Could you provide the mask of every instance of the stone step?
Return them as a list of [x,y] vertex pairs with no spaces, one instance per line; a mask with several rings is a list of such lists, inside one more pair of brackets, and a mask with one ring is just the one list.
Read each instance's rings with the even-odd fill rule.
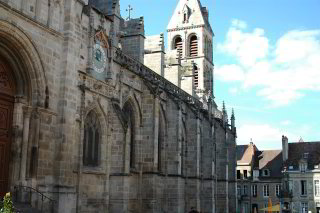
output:
[[41,213],[41,211],[32,207],[30,204],[20,203],[14,203],[14,206],[16,210],[16,213]]

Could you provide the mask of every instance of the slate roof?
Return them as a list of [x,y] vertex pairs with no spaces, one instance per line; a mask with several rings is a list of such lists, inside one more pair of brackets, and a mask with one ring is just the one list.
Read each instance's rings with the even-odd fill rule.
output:
[[[281,177],[282,175],[282,169],[283,161],[282,154],[282,150],[265,150],[261,151],[257,151],[255,155],[254,163],[253,167],[254,169],[258,169],[262,171],[266,169],[268,169],[270,173],[270,177],[272,178],[277,177]],[[260,176],[260,177],[264,178],[268,178],[266,177]]]
[[250,164],[252,162],[253,156],[254,151],[257,151],[257,149],[255,145],[251,144],[247,145],[237,145],[236,148],[237,163],[244,164]]
[[284,165],[288,168],[289,166],[293,166],[294,171],[299,169],[299,161],[304,158],[304,153],[309,153],[307,158],[306,159],[308,163],[308,169],[310,170],[314,169],[314,165],[319,165],[320,163],[320,142],[300,142],[296,143],[288,143],[288,161],[287,159]]

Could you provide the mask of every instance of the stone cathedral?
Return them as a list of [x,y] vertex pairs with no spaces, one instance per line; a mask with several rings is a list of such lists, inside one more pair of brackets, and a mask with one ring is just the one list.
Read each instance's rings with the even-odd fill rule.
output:
[[120,16],[120,0],[0,0],[0,197],[11,190],[16,207],[34,212],[76,213],[80,212],[141,213],[185,213],[192,209],[205,213],[236,213],[236,180],[235,176],[236,160],[236,130],[234,112],[229,119],[225,106],[219,110],[214,100],[213,31],[209,22],[209,11],[197,0],[180,0],[168,25],[167,32],[168,42],[165,50],[164,35],[145,36],[144,17],[125,19]]

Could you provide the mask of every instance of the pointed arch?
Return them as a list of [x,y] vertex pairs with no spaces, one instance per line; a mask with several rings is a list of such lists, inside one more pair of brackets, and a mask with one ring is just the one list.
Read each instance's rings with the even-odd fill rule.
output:
[[131,93],[123,102],[122,110],[126,104],[130,104],[134,113],[135,117],[135,126],[138,127],[142,125],[141,121],[142,119],[142,113],[140,105],[136,96],[134,93]]
[[182,57],[183,47],[183,43],[182,39],[180,35],[178,35],[174,37],[172,41],[172,50],[177,50],[177,58],[181,58]]
[[190,57],[194,57],[198,56],[198,36],[194,33],[193,33],[189,35],[188,42],[188,56]]
[[165,141],[166,141],[167,123],[165,112],[162,105],[160,103],[159,114],[159,121],[158,140],[158,172],[160,172],[160,173],[164,171],[165,153],[166,152],[165,148],[166,146]]
[[100,149],[102,137],[101,130],[101,126],[98,117],[97,113],[93,110],[91,110],[87,115],[85,119],[84,128],[83,149],[83,165],[86,166],[97,167],[100,163],[100,159],[101,151]]
[[136,110],[133,103],[134,102],[130,99],[124,103],[122,110],[124,121],[126,127],[125,134],[125,169],[128,173],[130,169],[135,169],[136,167],[136,138],[137,127],[138,127],[136,120],[137,116],[136,115],[137,108]]
[[108,126],[107,115],[104,110],[109,106],[102,106],[98,98],[94,98],[94,101],[84,110],[82,138],[82,162],[84,166],[88,169],[95,167],[99,167],[99,168],[108,170],[108,161],[110,153],[110,144],[108,140]]
[[26,33],[21,29],[4,20],[0,20],[0,55],[5,58],[13,69],[13,74],[15,82],[17,86],[16,91],[16,95],[24,97],[29,102],[27,103],[45,107],[46,97],[45,91],[47,90],[47,80],[45,76],[44,67],[39,53],[36,47],[32,41]]

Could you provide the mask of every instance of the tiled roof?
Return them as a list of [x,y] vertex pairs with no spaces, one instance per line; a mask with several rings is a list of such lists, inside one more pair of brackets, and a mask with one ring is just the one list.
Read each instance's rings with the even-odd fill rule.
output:
[[[320,163],[320,142],[298,142],[296,143],[289,143],[288,146],[288,159],[285,163],[286,167],[293,166],[294,171],[295,170],[299,168],[299,161],[302,159],[306,159],[308,163],[308,169],[310,170],[314,168],[314,165],[319,165]],[[304,158],[304,153],[308,153],[307,158]]]
[[263,151],[257,151],[255,155],[254,166],[255,169],[264,170],[264,169],[268,169],[270,172],[270,177],[281,177],[282,173],[281,174],[283,161],[282,158],[282,151],[280,150],[265,150]]
[[237,145],[236,150],[237,159],[237,163],[244,164],[250,164],[252,162],[254,151],[257,150],[255,146],[256,145],[250,144],[248,145]]

